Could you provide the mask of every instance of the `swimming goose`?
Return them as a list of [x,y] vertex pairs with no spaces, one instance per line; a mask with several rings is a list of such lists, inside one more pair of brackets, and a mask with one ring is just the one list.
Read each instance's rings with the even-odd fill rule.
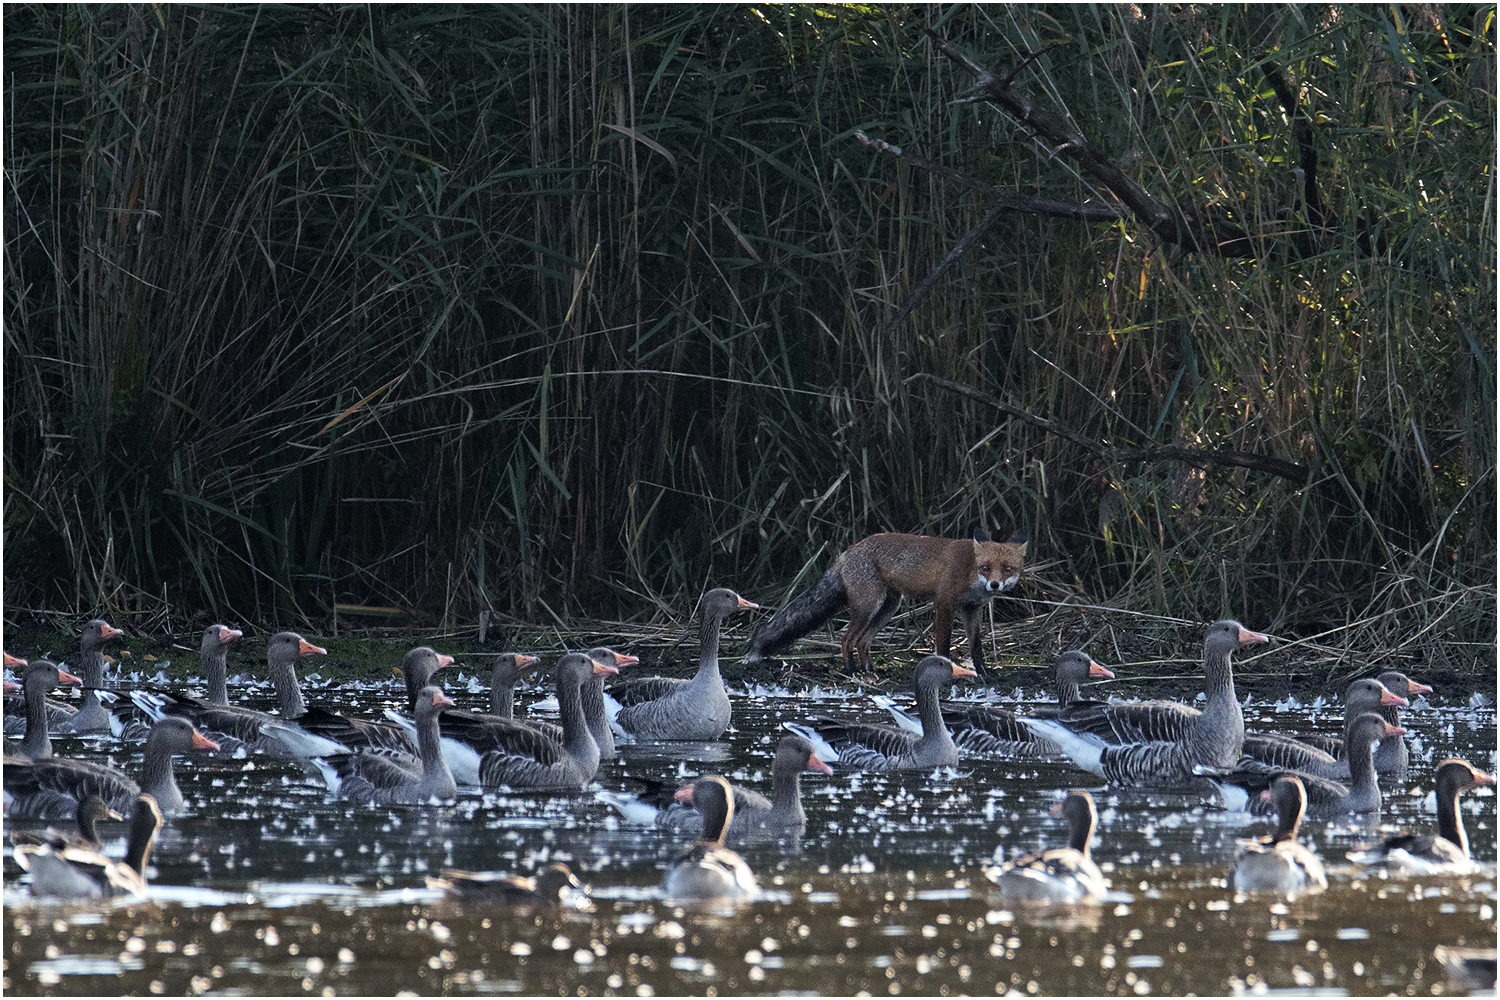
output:
[[[212,624],[205,629],[200,645],[200,662],[203,669],[208,692],[204,699],[199,699],[184,692],[144,685],[125,693],[146,717],[145,721],[138,718],[125,725],[119,735],[124,742],[146,739],[152,722],[166,712],[161,708],[169,703],[179,703],[185,706],[195,704],[228,706],[227,675],[227,655],[229,645],[243,637],[243,632],[221,624]],[[220,742],[225,750],[232,753],[237,747],[237,742],[226,735]]]
[[88,794],[79,803],[75,814],[76,830],[67,832],[60,831],[50,827],[44,830],[10,830],[11,843],[16,846],[49,844],[56,850],[72,847],[94,850],[98,850],[102,842],[97,830],[97,824],[104,820],[123,820],[124,816],[112,808],[97,794]]
[[[758,792],[737,784],[731,784],[735,807],[725,842],[740,845],[784,838],[799,839],[806,830],[807,820],[801,797],[800,780],[804,769],[830,775],[833,769],[820,759],[811,744],[801,737],[788,735],[781,738],[772,766],[772,794],[770,800]],[[596,791],[596,798],[613,806],[625,817],[635,822],[650,823],[678,835],[696,835],[702,833],[703,817],[697,810],[673,805],[682,802],[673,786],[662,785],[652,792],[666,791],[665,797],[654,793],[650,801],[607,790]]]
[[1391,865],[1413,874],[1467,874],[1474,870],[1467,835],[1457,806],[1460,793],[1477,785],[1496,785],[1496,778],[1459,759],[1451,758],[1441,762],[1436,769],[1437,834],[1403,834],[1389,838],[1377,846],[1363,848],[1347,855],[1350,860],[1363,865]]
[[118,861],[106,857],[96,850],[78,846],[58,847],[52,844],[20,845],[15,848],[14,857],[20,866],[31,873],[31,894],[40,897],[81,898],[96,899],[118,895],[143,896],[147,888],[145,873],[147,862],[162,822],[162,813],[150,795],[142,794],[134,800],[125,857]]
[[[599,766],[599,751],[583,713],[582,687],[595,676],[617,673],[617,668],[582,653],[569,652],[559,660],[556,670],[556,685],[564,739],[556,740],[514,720],[506,727],[497,719],[484,725],[484,737],[496,740],[497,745],[483,753],[478,765],[479,784],[487,788],[500,787],[539,789],[579,789],[592,779]],[[468,734],[456,733],[462,741]],[[451,735],[456,727],[449,725]]]
[[[1271,733],[1247,732],[1243,748],[1244,755],[1264,764],[1336,780],[1346,780],[1350,777],[1348,760],[1343,757],[1345,742],[1342,738],[1334,738],[1326,743],[1331,749],[1325,750],[1304,737]],[[1389,706],[1393,709],[1407,704],[1407,700],[1393,692],[1377,679],[1362,679],[1349,683],[1345,695],[1345,717],[1346,729],[1362,714]],[[1381,742],[1382,750],[1388,742],[1404,744],[1395,739]],[[1377,751],[1376,768],[1378,774],[1380,755]]]
[[492,669],[490,689],[490,715],[508,720],[514,717],[514,689],[519,682],[539,661],[538,657],[527,654],[508,652],[496,657]]
[[477,873],[446,868],[438,878],[427,877],[428,888],[441,889],[454,899],[500,905],[557,904],[561,902],[566,891],[584,892],[584,888],[566,864],[555,862],[545,867],[533,877],[501,876],[491,873]]
[[[1400,671],[1387,671],[1365,684],[1379,683],[1395,697],[1395,701],[1386,700],[1376,705],[1363,705],[1356,711],[1348,707],[1346,693],[1345,732],[1343,737],[1309,734],[1297,738],[1335,757],[1348,769],[1344,746],[1347,739],[1348,729],[1356,715],[1368,710],[1375,710],[1392,725],[1400,726],[1400,710],[1419,695],[1433,692],[1430,686],[1413,680]],[[1398,782],[1405,781],[1409,764],[1409,750],[1404,739],[1381,740],[1375,756],[1375,768],[1379,776]],[[1349,687],[1362,683],[1356,680]]]
[[1298,830],[1307,806],[1307,794],[1300,779],[1292,774],[1277,779],[1262,795],[1262,799],[1273,804],[1278,816],[1278,825],[1274,834],[1257,840],[1242,841],[1233,876],[1234,888],[1243,891],[1269,891],[1290,895],[1327,889],[1327,879],[1321,862],[1307,847],[1298,842]]
[[437,686],[427,686],[418,693],[416,701],[416,728],[419,751],[418,756],[369,750],[311,758],[331,791],[343,799],[381,803],[421,804],[434,800],[450,800],[457,795],[457,784],[443,757],[438,734],[438,713],[441,708],[455,704]]
[[315,655],[326,655],[326,650],[313,644],[295,632],[285,631],[272,636],[267,644],[267,659],[270,675],[277,692],[280,715],[239,706],[217,704],[185,694],[148,689],[137,689],[130,692],[131,700],[156,722],[166,717],[183,717],[224,747],[227,752],[238,752],[241,747],[280,756],[303,757],[349,751],[347,746],[305,730],[296,720],[308,712],[296,676],[295,662],[300,659]]
[[734,814],[734,797],[726,780],[718,775],[701,779],[678,793],[683,801],[691,801],[703,818],[703,834],[698,843],[676,859],[668,870],[664,882],[664,895],[670,899],[700,899],[743,898],[757,895],[759,887],[753,872],[738,854],[724,846],[725,835]]
[[[1231,655],[1239,646],[1269,641],[1265,635],[1247,630],[1240,622],[1225,619],[1210,626],[1204,644],[1204,668],[1207,679],[1207,702],[1202,712],[1174,703],[1099,703],[1062,710],[1056,720],[1024,718],[1023,723],[1034,732],[1054,742],[1081,767],[1124,787],[1195,788],[1204,786],[1195,769],[1201,766],[1232,767],[1239,761],[1244,733],[1243,715],[1234,690]],[[1137,727],[1140,734],[1178,732],[1174,738],[1111,744],[1099,731],[1119,730],[1128,724]]]
[[642,740],[681,740],[702,741],[717,740],[730,725],[732,709],[720,672],[718,654],[722,622],[729,614],[739,609],[754,609],[759,607],[726,588],[717,588],[704,594],[700,608],[700,654],[698,670],[691,680],[666,677],[639,678],[612,684],[609,692],[623,706],[613,721],[624,731]]
[[7,739],[6,756],[17,756],[32,760],[51,756],[52,748],[48,728],[47,692],[58,686],[78,686],[82,684],[81,679],[46,660],[39,660],[27,665],[22,679],[26,725],[24,737],[13,747]]
[[1379,812],[1383,803],[1373,764],[1374,744],[1379,740],[1396,737],[1405,733],[1404,728],[1392,726],[1373,711],[1358,716],[1350,730],[1350,782],[1345,783],[1304,773],[1273,768],[1252,761],[1231,769],[1204,767],[1198,771],[1221,783],[1226,806],[1232,809],[1243,808],[1247,803],[1252,813],[1263,814],[1274,812],[1275,804],[1267,799],[1249,799],[1248,793],[1263,791],[1282,774],[1292,774],[1299,778],[1306,791],[1308,816],[1318,818],[1336,817],[1349,813]]
[[81,800],[90,794],[97,794],[111,807],[123,813],[141,793],[151,795],[163,811],[171,813],[181,810],[185,802],[173,774],[172,754],[195,750],[217,750],[219,745],[203,736],[185,719],[169,715],[155,724],[144,746],[139,784],[117,768],[72,758],[50,757],[34,761],[6,760],[3,775],[5,810],[10,814],[30,817],[63,818],[74,815]]
[[[302,729],[348,748],[352,752],[371,750],[379,752],[389,751],[415,756],[420,752],[414,726],[404,726],[393,721],[370,720],[346,715],[319,705],[311,705],[295,721]],[[408,708],[414,708],[418,697],[434,673],[455,663],[454,656],[439,653],[427,645],[411,649],[405,656],[400,671],[408,687]],[[419,680],[420,684],[413,693],[411,686]]]
[[[70,706],[62,705],[48,710],[53,734],[78,734],[111,730],[111,716],[101,703],[97,690],[105,686],[103,647],[104,643],[123,636],[124,632],[99,619],[86,623],[81,635],[78,663],[69,665],[82,679],[85,695],[82,704],[75,710]],[[59,713],[67,717],[59,720]]]
[[[1056,745],[1036,735],[1021,722],[1018,712],[987,704],[964,704],[949,702],[942,705],[943,717],[951,732],[955,745],[963,752],[1021,755],[1052,755],[1059,752]],[[1055,711],[1061,711],[1079,699],[1080,684],[1086,681],[1112,679],[1114,674],[1079,649],[1062,653],[1056,664],[1058,705]],[[1037,717],[1047,717],[1046,709],[1036,712]]]
[[1020,902],[1069,904],[1100,901],[1108,889],[1102,873],[1090,855],[1090,844],[1097,822],[1097,815],[1092,798],[1087,791],[1075,790],[1051,809],[1052,814],[1066,818],[1069,833],[1067,846],[1025,855],[985,871],[986,876],[1006,898]]
[[955,679],[975,677],[974,671],[959,666],[945,656],[931,655],[920,661],[916,669],[914,684],[918,714],[924,727],[922,736],[890,725],[824,718],[814,719],[812,727],[785,721],[783,727],[809,741],[821,756],[854,769],[877,771],[935,767],[955,764],[960,756],[944,721],[938,701],[937,686]]

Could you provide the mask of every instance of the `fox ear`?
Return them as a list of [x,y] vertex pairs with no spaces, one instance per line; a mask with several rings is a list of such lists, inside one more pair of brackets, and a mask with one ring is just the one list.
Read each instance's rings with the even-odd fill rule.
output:
[[1027,528],[1022,525],[1009,540],[1012,543],[1020,544],[1024,546],[1029,540],[1029,536]]
[[989,540],[989,535],[983,526],[976,526],[973,533],[973,540],[977,542],[985,542]]

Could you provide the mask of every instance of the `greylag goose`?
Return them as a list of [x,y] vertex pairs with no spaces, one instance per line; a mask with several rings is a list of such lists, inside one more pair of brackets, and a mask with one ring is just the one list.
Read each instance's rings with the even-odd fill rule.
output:
[[[1375,706],[1364,706],[1358,711],[1345,710],[1345,733],[1343,738],[1310,733],[1296,738],[1340,760],[1347,774],[1347,760],[1344,746],[1349,725],[1364,710],[1375,710],[1392,725],[1400,726],[1400,709],[1409,705],[1410,701],[1419,695],[1433,692],[1430,686],[1413,680],[1400,671],[1386,671],[1373,680],[1390,691],[1396,701],[1385,700]],[[1375,766],[1378,775],[1399,782],[1405,780],[1409,764],[1409,751],[1405,739],[1381,740],[1375,756]]]
[[450,896],[459,900],[504,905],[555,905],[561,903],[567,891],[584,892],[584,888],[566,864],[554,861],[532,877],[502,876],[491,873],[476,873],[446,868],[438,878],[427,877],[428,888],[442,889]]
[[449,800],[457,795],[457,784],[443,757],[438,734],[438,711],[455,703],[437,687],[429,686],[419,692],[416,701],[416,727],[419,755],[414,758],[407,754],[372,751],[345,753],[311,758],[322,774],[330,791],[344,799],[382,803],[420,804],[434,800]]
[[486,723],[483,735],[497,740],[497,745],[483,753],[478,766],[479,783],[486,788],[501,787],[532,789],[580,789],[593,778],[599,767],[599,750],[584,716],[582,688],[596,676],[617,673],[615,666],[592,659],[588,654],[570,652],[561,657],[556,668],[556,686],[564,738],[556,740],[513,720],[507,729],[497,720]]
[[497,657],[492,667],[490,690],[490,716],[508,719],[514,718],[514,688],[539,662],[538,657],[527,654],[508,652]]
[[[1322,749],[1312,741],[1304,738],[1270,733],[1247,732],[1243,748],[1244,755],[1266,765],[1283,768],[1334,780],[1347,780],[1350,776],[1348,759],[1342,757],[1346,742],[1339,737],[1327,742],[1328,750]],[[1377,679],[1362,679],[1349,683],[1345,695],[1345,725],[1346,731],[1360,715],[1390,706],[1392,711],[1397,707],[1407,704],[1407,700],[1391,691]],[[1404,745],[1403,741],[1381,741],[1382,750],[1388,742]],[[1377,751],[1376,766],[1378,773],[1380,755]]]
[[984,872],[1006,898],[1022,902],[1068,904],[1100,901],[1108,889],[1102,873],[1090,855],[1090,845],[1097,822],[1096,806],[1088,792],[1075,789],[1063,801],[1052,807],[1052,815],[1060,815],[1068,822],[1068,845],[1025,855]]
[[[227,673],[228,646],[244,636],[242,630],[232,629],[222,624],[212,624],[205,629],[200,645],[200,661],[204,674],[208,692],[203,700],[186,693],[148,686],[140,686],[126,694],[148,721],[137,718],[126,725],[119,735],[123,741],[141,740],[148,736],[151,722],[166,713],[160,708],[169,703],[179,703],[184,706],[204,703],[220,706],[228,706]],[[233,752],[239,743],[225,734],[225,738],[220,741],[226,751]]]
[[697,672],[691,680],[666,677],[639,678],[612,684],[610,692],[622,707],[614,721],[625,732],[644,740],[710,741],[718,739],[730,725],[732,709],[720,672],[718,656],[721,626],[726,617],[735,610],[759,608],[729,589],[717,588],[706,593],[701,600],[700,658]]
[[111,716],[100,701],[98,690],[105,687],[103,646],[106,642],[124,636],[123,631],[98,618],[88,622],[82,630],[77,664],[67,664],[82,680],[85,693],[83,702],[77,709],[55,702],[49,704],[49,723],[53,734],[77,734],[112,730]]
[[782,723],[785,728],[809,741],[820,755],[855,769],[877,771],[938,767],[956,763],[959,758],[957,749],[943,719],[937,692],[939,685],[960,678],[973,678],[975,673],[943,656],[929,655],[918,663],[914,682],[917,708],[924,730],[922,736],[890,725],[832,719],[814,719],[812,727],[790,722]]
[[[811,744],[801,737],[788,735],[781,738],[772,766],[772,794],[770,800],[759,792],[736,784],[731,786],[735,807],[726,842],[739,845],[782,839],[800,839],[806,829],[807,820],[801,797],[800,780],[804,769],[830,775],[833,769],[820,759]],[[596,792],[596,798],[612,805],[629,820],[653,824],[677,835],[696,835],[702,833],[703,821],[701,813],[671,803],[692,805],[689,786],[686,802],[678,797],[682,790],[669,791],[664,802],[657,804],[607,790]]]
[[14,857],[20,866],[31,873],[31,894],[40,897],[81,898],[96,899],[118,895],[144,896],[147,888],[145,873],[147,862],[162,822],[162,813],[151,796],[143,794],[134,800],[125,857],[116,862],[95,850],[79,846],[58,847],[52,844],[20,845],[15,848]]
[[48,730],[47,692],[58,686],[80,686],[82,682],[80,678],[45,660],[39,660],[26,666],[22,682],[25,707],[26,728],[24,737],[12,748],[7,741],[7,756],[17,756],[33,760],[51,756],[52,748]]
[[9,814],[45,818],[63,818],[74,815],[80,801],[91,793],[99,796],[114,809],[124,812],[140,794],[149,794],[166,813],[178,812],[185,803],[173,773],[172,754],[196,750],[217,750],[219,745],[200,734],[187,720],[170,715],[155,723],[144,747],[139,783],[114,767],[71,758],[50,757],[34,761],[6,760],[3,777],[5,809]]
[[[294,721],[304,730],[343,746],[354,752],[373,750],[378,752],[393,751],[401,754],[418,755],[419,751],[414,729],[392,721],[366,720],[346,715],[314,704]],[[414,693],[408,689],[408,707],[414,710],[421,693],[434,673],[456,662],[453,656],[439,653],[430,647],[422,646],[410,650],[403,659],[401,673],[409,689],[415,681],[422,681]]]
[[1276,806],[1268,799],[1250,800],[1248,793],[1263,791],[1282,774],[1292,774],[1299,778],[1306,791],[1308,816],[1318,818],[1336,817],[1349,813],[1380,812],[1382,801],[1373,762],[1374,744],[1379,740],[1400,736],[1406,732],[1403,728],[1390,725],[1376,713],[1367,712],[1357,718],[1350,730],[1349,742],[1351,779],[1348,784],[1303,773],[1268,767],[1252,761],[1234,768],[1202,767],[1199,772],[1223,784],[1224,802],[1230,809],[1240,809],[1248,805],[1251,813],[1262,814],[1273,812]]
[[[949,702],[942,705],[942,714],[957,747],[966,753],[997,753],[1011,755],[1052,755],[1058,752],[1056,745],[1039,737],[1023,724],[1018,713],[1001,707],[983,704],[962,704]],[[1079,649],[1062,653],[1056,664],[1057,712],[1079,700],[1080,685],[1085,681],[1113,679],[1113,673]],[[1046,717],[1049,713],[1044,710],[1037,713],[1038,717]]]
[[1242,842],[1233,876],[1234,887],[1241,891],[1269,891],[1291,896],[1327,888],[1327,879],[1321,862],[1307,847],[1298,842],[1298,831],[1307,806],[1307,794],[1300,779],[1292,774],[1278,778],[1261,796],[1273,804],[1279,819],[1276,831],[1268,837]]
[[11,830],[10,837],[12,844],[18,847],[25,845],[50,845],[56,850],[72,847],[98,851],[102,841],[97,830],[97,824],[104,820],[124,820],[123,815],[113,809],[97,794],[88,794],[80,801],[75,814],[76,831],[64,832],[49,828],[45,830]]
[[[1225,619],[1210,626],[1204,644],[1204,667],[1207,680],[1207,702],[1202,712],[1172,703],[1109,703],[1063,709],[1056,720],[1024,718],[1023,723],[1039,735],[1056,743],[1075,763],[1117,785],[1128,787],[1197,788],[1204,786],[1195,769],[1201,766],[1230,767],[1239,761],[1244,733],[1243,715],[1234,690],[1231,656],[1242,645],[1269,641],[1265,635],[1248,630],[1237,621]],[[1122,728],[1129,721],[1142,735],[1176,733],[1176,737],[1110,744],[1097,730]]]
[[1367,866],[1386,865],[1397,867],[1413,874],[1466,874],[1474,871],[1468,840],[1458,807],[1459,793],[1478,785],[1496,785],[1496,778],[1458,758],[1441,761],[1436,771],[1437,834],[1403,834],[1389,838],[1376,846],[1363,848],[1347,855],[1350,860]]
[[703,818],[703,836],[697,843],[673,862],[664,879],[664,894],[670,899],[698,899],[743,898],[757,895],[759,887],[753,872],[738,854],[724,846],[725,835],[734,814],[734,798],[728,782],[722,777],[712,776],[701,779],[678,794],[690,799]]
[[301,757],[346,752],[349,747],[304,729],[296,720],[308,712],[296,676],[295,664],[301,658],[326,654],[326,650],[309,642],[297,633],[288,631],[273,635],[267,645],[267,658],[270,675],[277,692],[280,716],[240,706],[216,704],[184,694],[138,688],[130,693],[131,701],[155,721],[171,716],[186,719],[229,752],[259,750],[273,755]]

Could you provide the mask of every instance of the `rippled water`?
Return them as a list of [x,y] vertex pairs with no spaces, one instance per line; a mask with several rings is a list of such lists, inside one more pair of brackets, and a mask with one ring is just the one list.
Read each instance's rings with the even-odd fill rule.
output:
[[[4,989],[8,994],[187,993],[270,994],[770,994],[1217,994],[1261,991],[1433,994],[1455,991],[1433,956],[1434,945],[1495,945],[1495,797],[1488,788],[1467,794],[1461,804],[1481,873],[1467,878],[1383,878],[1342,862],[1343,853],[1384,830],[1432,827],[1431,763],[1453,753],[1495,770],[1494,707],[1469,708],[1467,690],[1406,714],[1416,739],[1411,787],[1388,796],[1382,826],[1310,823],[1303,830],[1330,868],[1331,890],[1293,902],[1237,897],[1225,884],[1237,837],[1266,832],[1266,824],[1193,799],[1098,790],[1097,780],[1064,764],[975,757],[957,769],[895,775],[803,775],[810,827],[798,853],[772,847],[742,850],[768,890],[766,898],[726,912],[684,911],[655,897],[662,871],[685,845],[652,829],[632,826],[590,795],[539,796],[468,792],[448,806],[378,807],[334,802],[294,765],[265,759],[179,759],[178,772],[191,811],[170,821],[158,844],[151,900],[105,907],[32,901],[6,848]],[[1118,898],[1102,906],[1039,914],[1008,908],[989,895],[979,870],[996,856],[1057,844],[1064,832],[1047,808],[1069,786],[1095,787],[1102,823],[1094,850]],[[736,700],[736,730],[683,764],[672,747],[626,747],[626,760],[605,765],[600,784],[623,789],[625,773],[668,780],[715,772],[765,788],[780,720],[862,704],[845,692],[763,693]],[[424,884],[443,867],[527,873],[550,860],[566,860],[592,888],[590,910],[535,911],[453,904]],[[1252,705],[1246,720],[1302,727],[1338,708]],[[59,752],[105,751],[132,768],[132,758],[107,741],[59,741]]]

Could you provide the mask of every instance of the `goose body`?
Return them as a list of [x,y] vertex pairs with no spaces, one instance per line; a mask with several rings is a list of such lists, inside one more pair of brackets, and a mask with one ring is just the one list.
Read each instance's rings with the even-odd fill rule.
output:
[[642,740],[711,741],[720,738],[731,723],[732,709],[720,672],[718,657],[722,622],[733,611],[759,607],[726,588],[718,588],[705,593],[700,606],[700,658],[697,672],[691,680],[661,677],[634,679],[612,685],[610,692],[622,706],[614,720],[622,731]]
[[144,747],[139,782],[113,767],[72,758],[50,757],[35,761],[5,760],[3,780],[6,811],[11,814],[44,818],[65,818],[75,814],[79,803],[90,794],[97,795],[120,813],[132,808],[135,799],[143,793],[151,796],[162,810],[169,813],[179,811],[185,803],[172,769],[172,754],[194,750],[217,750],[218,745],[201,734],[185,719],[169,716],[155,723]]
[[698,900],[747,898],[759,894],[759,885],[751,869],[737,853],[724,846],[725,836],[734,812],[734,798],[728,782],[722,777],[710,776],[677,793],[681,801],[691,802],[703,817],[703,834],[698,843],[677,858],[668,870],[664,882],[664,894],[670,899]]
[[599,750],[584,716],[582,686],[592,683],[593,676],[617,673],[617,667],[593,659],[585,653],[567,653],[558,661],[556,682],[563,736],[560,741],[513,720],[508,728],[493,722],[485,726],[485,733],[498,743],[483,753],[478,766],[479,783],[486,788],[579,789],[592,779],[600,764]]
[[97,850],[81,846],[57,846],[53,844],[18,845],[13,853],[19,866],[31,873],[31,891],[34,896],[45,897],[98,899],[118,895],[143,896],[147,888],[145,873],[147,862],[162,822],[162,814],[152,796],[143,794],[134,800],[125,857],[117,861],[100,854]]
[[922,735],[894,726],[857,721],[825,718],[815,719],[812,726],[783,722],[784,728],[808,740],[820,756],[858,770],[883,771],[930,768],[955,764],[959,758],[958,751],[943,719],[937,692],[939,685],[960,678],[975,677],[974,671],[959,666],[945,656],[931,655],[919,661],[914,682],[917,708],[923,727]]
[[1347,858],[1362,865],[1395,867],[1411,874],[1468,874],[1474,870],[1467,835],[1457,806],[1460,792],[1478,785],[1496,785],[1496,778],[1459,759],[1451,758],[1441,762],[1436,770],[1437,830],[1436,834],[1404,834],[1388,838],[1380,844],[1349,853]]
[[416,701],[416,725],[418,754],[390,753],[375,749],[312,758],[332,792],[343,799],[382,803],[418,804],[436,800],[450,800],[457,794],[457,784],[443,757],[438,736],[438,713],[441,708],[455,704],[437,686],[428,686],[418,693]]
[[[1056,720],[1026,718],[1023,723],[1035,733],[1054,742],[1078,765],[1122,787],[1175,788],[1199,788],[1205,783],[1197,776],[1200,766],[1232,767],[1240,758],[1244,734],[1243,716],[1234,691],[1231,656],[1242,645],[1269,641],[1265,635],[1248,630],[1237,621],[1226,619],[1211,625],[1204,642],[1204,667],[1207,678],[1207,702],[1201,713],[1180,705],[1180,711],[1167,711],[1165,707],[1140,714],[1128,712],[1130,703],[1096,704],[1085,712],[1062,710]],[[1177,734],[1169,739],[1142,739],[1114,744],[1096,731],[1108,720],[1111,728],[1120,726],[1133,717],[1143,736]]]
[[477,873],[451,869],[444,870],[439,878],[428,877],[427,883],[430,888],[443,889],[451,898],[493,905],[558,905],[567,891],[584,892],[584,888],[566,864],[558,862],[548,865],[532,877],[501,876],[490,873]]
[[[294,722],[304,730],[356,752],[370,751],[391,752],[413,756],[419,755],[420,749],[414,728],[409,728],[392,721],[380,721],[357,718],[320,706],[309,706]],[[426,645],[410,649],[403,659],[401,672],[408,689],[408,709],[414,708],[422,691],[436,672],[456,662],[451,655],[441,654]]]
[[1066,904],[1096,902],[1102,899],[1108,889],[1102,873],[1090,856],[1090,844],[1097,822],[1097,815],[1092,798],[1086,791],[1072,791],[1061,804],[1053,806],[1053,814],[1063,816],[1068,823],[1069,837],[1066,846],[1022,856],[1000,866],[986,870],[985,875],[1007,899],[1021,902]]
[[1269,891],[1291,896],[1325,889],[1328,883],[1322,864],[1312,851],[1297,841],[1298,832],[1307,804],[1307,796],[1300,777],[1289,775],[1277,779],[1261,796],[1264,800],[1273,804],[1278,817],[1278,828],[1272,836],[1242,843],[1233,876],[1234,888],[1243,891]]

